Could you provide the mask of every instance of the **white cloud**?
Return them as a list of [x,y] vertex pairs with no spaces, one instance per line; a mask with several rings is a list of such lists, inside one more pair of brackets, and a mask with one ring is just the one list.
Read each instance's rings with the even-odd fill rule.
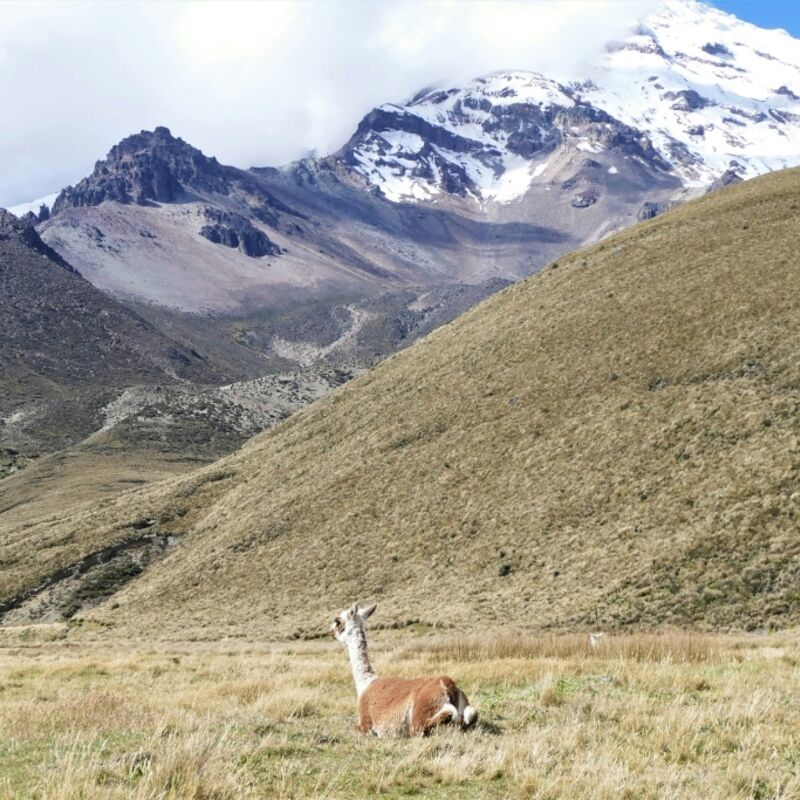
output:
[[374,105],[405,99],[424,86],[462,80],[502,68],[536,69],[561,78],[581,75],[581,67],[611,39],[622,36],[636,20],[657,6],[656,0],[525,0],[498,2],[374,2],[306,0],[262,2],[36,2],[4,2],[0,16],[0,205],[12,205],[52,191],[85,176],[115,141],[133,132],[161,124],[222,161],[240,166],[282,164],[313,150],[330,153],[346,141],[361,117]]

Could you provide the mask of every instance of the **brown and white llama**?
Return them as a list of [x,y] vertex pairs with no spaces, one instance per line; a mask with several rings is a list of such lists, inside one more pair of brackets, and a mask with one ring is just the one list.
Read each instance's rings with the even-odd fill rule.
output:
[[366,621],[376,609],[377,604],[361,609],[355,604],[349,609],[341,612],[335,619],[331,627],[331,634],[347,647],[358,697],[358,731],[364,734],[371,733],[380,736],[426,735],[439,725],[456,725],[466,729],[474,725],[478,717],[476,709],[470,705],[466,696],[448,676],[409,679],[393,678],[379,678],[370,664],[367,651]]

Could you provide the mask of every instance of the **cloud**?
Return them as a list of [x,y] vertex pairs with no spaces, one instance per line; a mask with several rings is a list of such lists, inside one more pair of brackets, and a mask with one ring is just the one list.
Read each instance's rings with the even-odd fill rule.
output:
[[311,0],[256,2],[30,2],[4,2],[0,25],[0,205],[11,205],[54,191],[83,177],[117,140],[133,132],[161,124],[222,161],[242,166],[282,164],[311,152],[328,153],[342,146],[367,110],[382,103],[403,101],[422,87],[465,80],[500,68],[533,69],[561,78],[584,76],[586,66],[607,41],[624,35],[637,20],[657,7],[655,0],[524,0],[456,2],[371,2]]

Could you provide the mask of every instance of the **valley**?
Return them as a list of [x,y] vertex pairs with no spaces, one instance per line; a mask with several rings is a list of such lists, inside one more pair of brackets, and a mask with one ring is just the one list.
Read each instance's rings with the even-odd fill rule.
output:
[[[363,591],[383,597],[389,619],[461,626],[474,617],[497,619],[499,598],[504,621],[544,628],[656,626],[749,629],[797,625],[796,359],[799,289],[793,259],[800,171],[786,170],[718,191],[562,259],[529,280],[514,284],[206,468],[109,498],[100,505],[4,526],[2,553],[6,601],[89,554],[139,535],[140,520],[150,520],[149,533],[178,538],[178,545],[107,601],[76,614],[74,635],[136,637],[145,631],[163,637],[270,634],[270,618],[282,618],[272,636],[311,636],[324,609]],[[351,560],[356,546],[374,553],[366,567]]]
[[[15,475],[11,484],[0,488],[0,508],[17,507],[23,495],[62,496],[61,469],[50,470],[46,461],[27,489],[18,473],[43,456],[77,465],[85,452],[115,473],[114,459],[124,447],[152,465],[153,475],[163,476],[226,454],[288,412],[281,392],[263,402],[284,411],[262,413],[231,399],[287,381],[331,387],[412,343],[489,296],[567,253],[712,190],[798,162],[800,106],[794,87],[800,64],[797,41],[784,32],[764,30],[700,3],[668,0],[621,40],[610,42],[591,66],[591,80],[507,69],[453,85],[421,90],[403,103],[385,103],[369,111],[339,150],[277,167],[226,166],[161,126],[125,137],[77,184],[11,210],[35,228],[33,250],[45,249],[85,281],[69,280],[101,306],[129,315],[128,329],[114,331],[98,368],[85,369],[99,354],[79,340],[97,310],[90,304],[44,308],[40,298],[59,295],[66,273],[52,270],[4,301],[16,305],[2,345],[15,354],[0,400],[0,475]],[[131,396],[148,397],[117,432],[110,431],[103,410]],[[48,328],[47,358],[39,364],[17,342],[38,324]],[[292,411],[321,394],[318,387],[291,400]],[[160,336],[161,362],[146,355]],[[344,370],[332,385],[325,376],[330,368]],[[114,481],[96,494],[109,497]],[[51,327],[54,314],[64,330]]]

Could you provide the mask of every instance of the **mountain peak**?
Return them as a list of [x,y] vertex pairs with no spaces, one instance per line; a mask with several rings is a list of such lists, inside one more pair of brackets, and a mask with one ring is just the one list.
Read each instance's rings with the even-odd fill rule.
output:
[[62,191],[53,205],[53,213],[57,214],[69,207],[97,205],[106,200],[112,200],[125,204],[147,205],[152,202],[173,202],[190,193],[227,193],[229,189],[228,169],[219,164],[216,158],[207,156],[178,137],[174,137],[167,127],[159,126],[152,131],[143,130],[125,138],[111,148],[105,160],[98,161],[92,174],[77,184]]
[[5,239],[22,236],[29,227],[25,222],[12,213],[0,207],[0,238]]
[[781,30],[765,30],[695,0],[666,0],[658,11],[646,17],[621,41],[610,42],[600,60],[591,66],[591,79],[563,83],[534,72],[515,70],[492,73],[453,87],[421,90],[406,104],[381,106],[363,119],[356,134],[342,151],[345,161],[392,201],[435,201],[451,193],[504,204],[519,199],[552,171],[553,158],[582,150],[635,160],[651,169],[671,171],[688,190],[709,188],[735,165],[742,178],[800,163],[800,42]]
[[127,136],[111,148],[107,157],[108,162],[117,160],[131,154],[147,153],[154,154],[172,153],[176,156],[182,155],[199,160],[217,163],[216,157],[207,157],[198,149],[190,145],[181,138],[172,135],[170,129],[164,126],[156,126],[153,131],[143,130],[138,133]]

